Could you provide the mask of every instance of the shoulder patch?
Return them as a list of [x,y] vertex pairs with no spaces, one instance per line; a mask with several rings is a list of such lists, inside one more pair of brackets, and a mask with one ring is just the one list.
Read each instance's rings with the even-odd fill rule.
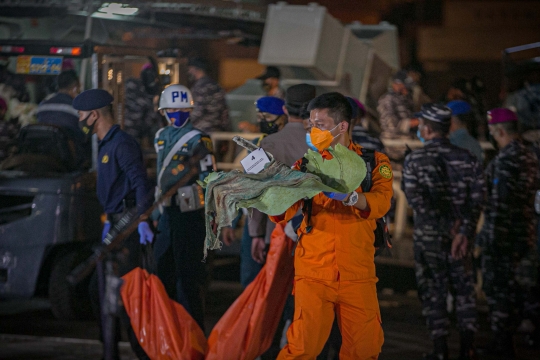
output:
[[379,172],[383,178],[388,179],[390,179],[392,176],[392,171],[389,165],[384,164],[379,167]]

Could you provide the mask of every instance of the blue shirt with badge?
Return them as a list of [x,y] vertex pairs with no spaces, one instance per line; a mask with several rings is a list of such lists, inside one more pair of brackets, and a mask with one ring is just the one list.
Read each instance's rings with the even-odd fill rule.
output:
[[192,124],[189,122],[181,128],[170,126],[160,129],[156,134],[154,144],[158,156],[157,163],[158,174],[161,172],[165,159],[176,144],[183,136],[194,130],[199,131],[194,136],[187,140],[173,156],[170,162],[163,171],[162,177],[160,181],[161,187],[161,192],[164,193],[179,181],[189,170],[188,159],[196,154],[201,154],[205,157],[199,163],[199,175],[190,180],[186,185],[194,184],[197,179],[202,180],[213,170],[214,163],[212,153],[212,142],[209,136],[201,131],[194,128]]
[[99,143],[98,154],[98,165],[97,196],[104,209],[105,213],[110,214],[120,213],[124,210],[124,198],[129,202],[135,201],[141,215],[152,204],[153,200],[150,190],[150,186],[143,162],[142,152],[139,145],[135,139],[120,129],[119,125],[114,125]]

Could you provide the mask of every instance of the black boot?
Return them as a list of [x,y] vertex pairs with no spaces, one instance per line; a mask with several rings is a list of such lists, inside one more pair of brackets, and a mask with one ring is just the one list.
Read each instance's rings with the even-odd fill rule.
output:
[[448,360],[448,351],[447,340],[446,336],[443,336],[438,338],[434,340],[434,349],[433,353],[424,355],[423,360]]
[[478,359],[478,358],[474,344],[474,332],[468,330],[460,332],[460,351],[459,360],[474,360]]
[[515,358],[515,351],[513,338],[513,334],[509,332],[496,332],[494,338],[495,339],[491,342],[479,352],[484,355],[492,356],[502,358],[510,360]]

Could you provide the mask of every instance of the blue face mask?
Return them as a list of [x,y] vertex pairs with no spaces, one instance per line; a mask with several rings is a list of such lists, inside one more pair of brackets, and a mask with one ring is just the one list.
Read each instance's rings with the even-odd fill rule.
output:
[[180,128],[184,126],[188,121],[190,114],[190,112],[177,111],[173,112],[167,112],[166,110],[165,115],[168,121],[173,124],[173,126]]
[[308,146],[310,149],[318,152],[319,150],[312,144],[311,139],[310,133],[306,133],[306,142]]
[[423,143],[425,142],[425,140],[421,135],[421,133],[419,129],[417,130],[417,134],[416,134],[419,140]]

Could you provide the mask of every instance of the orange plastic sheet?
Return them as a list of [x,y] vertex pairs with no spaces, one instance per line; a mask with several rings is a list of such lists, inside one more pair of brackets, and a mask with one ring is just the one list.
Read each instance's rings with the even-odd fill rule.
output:
[[157,277],[140,268],[136,268],[123,277],[125,282],[120,291],[125,309],[130,318],[133,329],[142,347],[150,358],[154,360],[170,359],[179,360],[192,360],[204,359],[207,343],[204,333],[195,321],[183,307],[169,298],[163,285]]
[[206,356],[206,360],[252,360],[264,353],[271,345],[276,330],[288,295],[291,289],[294,273],[294,260],[291,254],[294,243],[284,234],[284,225],[278,223],[272,234],[270,247],[265,266],[261,270],[259,274],[237,299],[218,322],[213,329],[208,340],[208,352]]

